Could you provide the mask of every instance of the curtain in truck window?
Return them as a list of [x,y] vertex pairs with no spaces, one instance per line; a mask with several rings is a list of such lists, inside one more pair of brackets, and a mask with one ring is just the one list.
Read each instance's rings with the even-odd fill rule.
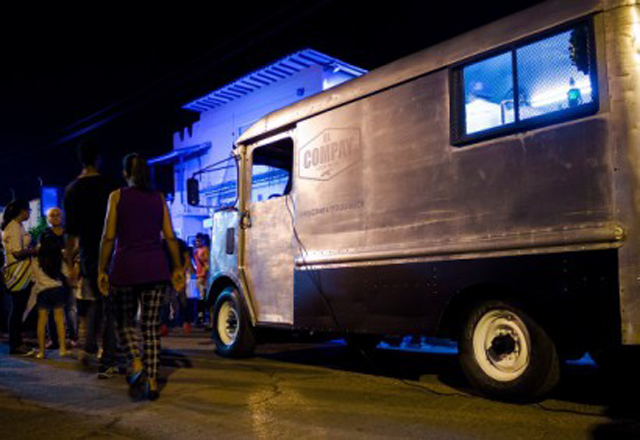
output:
[[523,47],[516,51],[518,70],[519,98],[519,118],[523,120],[547,114],[576,108],[582,106],[587,106],[593,103],[589,58],[585,56],[582,63],[579,54],[587,54],[586,26],[581,26],[574,29]]
[[598,110],[594,47],[590,22],[583,22],[558,32],[549,34],[544,37],[513,45],[503,52],[453,69],[452,140],[453,144],[462,144],[562,121],[594,113]]

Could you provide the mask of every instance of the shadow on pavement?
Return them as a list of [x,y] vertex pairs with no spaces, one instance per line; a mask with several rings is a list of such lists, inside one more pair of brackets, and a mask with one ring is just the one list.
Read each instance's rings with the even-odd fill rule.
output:
[[[616,362],[614,366],[602,369],[592,364],[572,364],[564,366],[560,384],[546,399],[536,405],[542,410],[573,413],[571,409],[552,409],[548,403],[555,401],[600,407],[583,413],[576,409],[575,413],[589,416],[600,415],[609,418],[610,422],[595,426],[592,432],[593,438],[599,439],[624,438],[640,438],[640,358],[635,358]],[[422,376],[435,376],[440,383],[467,394],[475,394],[461,371],[456,356],[452,354],[412,352],[378,349],[370,353],[361,353],[354,351],[343,345],[326,344],[321,346],[316,345],[288,350],[257,353],[260,357],[282,362],[308,365],[363,374],[369,374],[406,381],[420,381]]]
[[164,367],[173,369],[186,368],[193,368],[193,364],[189,357],[182,353],[178,351],[174,350],[163,350],[161,356],[161,366]]
[[420,381],[421,376],[430,375],[436,375],[444,383],[452,387],[464,386],[468,387],[458,365],[456,356],[447,354],[420,353],[391,350],[355,351],[343,345],[333,344],[328,344],[320,346],[316,345],[290,350],[279,351],[270,353],[258,353],[258,356],[282,362],[296,363],[364,374],[369,374],[402,380]]
[[593,439],[615,439],[640,438],[640,353],[634,351],[619,352],[615,356],[603,361],[602,370],[598,376],[597,380],[592,381],[590,386],[595,386],[599,392],[605,407],[603,414],[612,421],[596,426],[592,432]]

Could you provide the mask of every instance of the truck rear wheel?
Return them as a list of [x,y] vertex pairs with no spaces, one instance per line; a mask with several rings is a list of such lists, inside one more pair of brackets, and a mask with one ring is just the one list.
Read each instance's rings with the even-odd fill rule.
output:
[[554,344],[543,329],[524,312],[513,306],[501,301],[488,301],[476,307],[469,315],[464,327],[460,342],[460,359],[462,368],[467,378],[478,391],[489,396],[503,400],[520,401],[532,400],[550,391],[558,382],[560,369],[559,360]]
[[229,287],[224,290],[216,300],[214,307],[213,337],[216,347],[217,352],[221,355],[226,357],[237,358],[251,356],[255,350],[256,342],[254,331],[250,321],[249,317],[236,289]]

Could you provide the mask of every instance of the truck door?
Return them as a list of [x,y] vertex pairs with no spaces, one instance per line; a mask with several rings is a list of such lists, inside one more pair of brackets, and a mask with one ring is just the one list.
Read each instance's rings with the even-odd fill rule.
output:
[[270,143],[255,145],[248,149],[248,169],[251,175],[247,203],[250,220],[245,230],[245,255],[244,260],[248,286],[250,290],[257,321],[261,323],[293,324],[293,271],[294,267],[293,222],[293,140],[289,137]]

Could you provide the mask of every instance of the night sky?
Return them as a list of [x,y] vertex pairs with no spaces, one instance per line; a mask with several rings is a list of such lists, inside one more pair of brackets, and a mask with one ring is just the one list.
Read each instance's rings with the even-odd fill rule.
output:
[[105,172],[117,174],[122,155],[129,151],[138,151],[151,157],[171,149],[172,133],[193,120],[195,115],[179,109],[182,105],[294,51],[312,48],[357,66],[371,70],[436,43],[540,2],[531,0],[434,2],[399,0],[391,2],[376,2],[355,0],[308,0],[304,1],[232,2],[203,9],[202,4],[174,3],[168,8],[155,4],[153,8],[118,8],[110,3],[86,3],[86,8],[55,6],[50,11],[30,4],[5,11],[0,32],[3,44],[0,90],[0,205],[6,204],[14,194],[19,197],[34,197],[41,181],[46,185],[66,185],[79,171],[74,149],[80,132],[88,132],[106,147]]

